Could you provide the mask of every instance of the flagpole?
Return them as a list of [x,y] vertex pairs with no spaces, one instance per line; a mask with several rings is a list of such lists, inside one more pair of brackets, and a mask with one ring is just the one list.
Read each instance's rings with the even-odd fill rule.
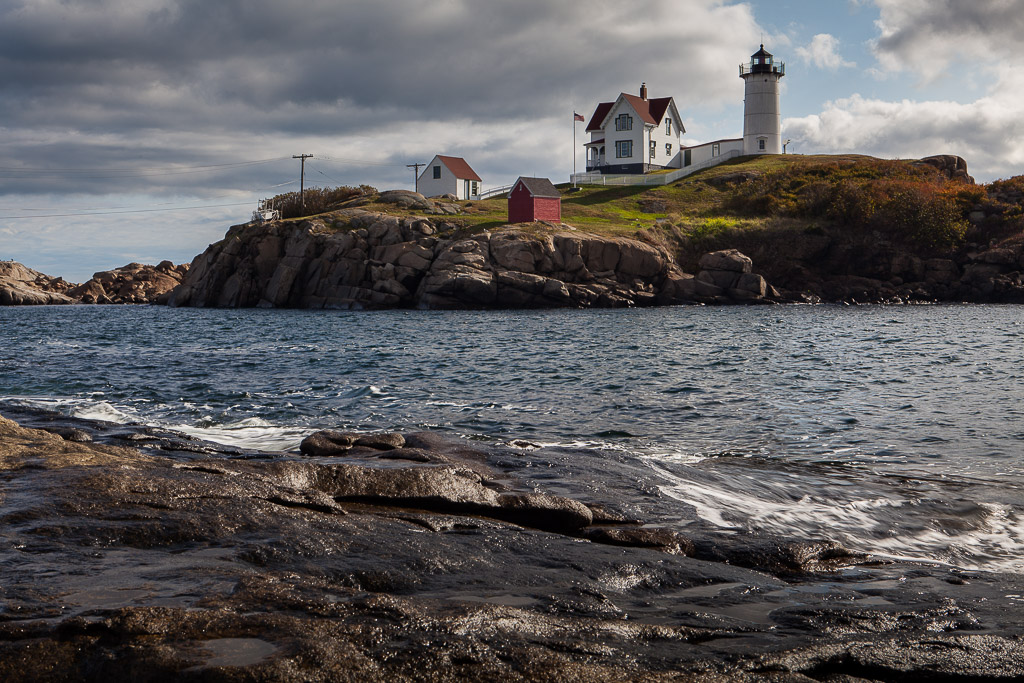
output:
[[576,182],[576,122],[577,124],[575,108],[574,110],[573,119],[573,144],[572,148],[573,158],[573,186],[574,190],[577,187]]

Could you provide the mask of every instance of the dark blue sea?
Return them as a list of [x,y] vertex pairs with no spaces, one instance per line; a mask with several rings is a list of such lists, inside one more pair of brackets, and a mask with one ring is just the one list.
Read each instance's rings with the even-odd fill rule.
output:
[[637,310],[508,312],[331,312],[75,306],[0,308],[0,415],[7,405],[42,407],[81,417],[156,425],[233,445],[277,451],[295,450],[303,437],[316,429],[436,431],[509,448],[524,478],[542,490],[611,502],[661,524],[712,526],[726,533],[750,529],[803,538],[828,538],[860,551],[980,569],[1024,572],[1024,306],[688,307]]

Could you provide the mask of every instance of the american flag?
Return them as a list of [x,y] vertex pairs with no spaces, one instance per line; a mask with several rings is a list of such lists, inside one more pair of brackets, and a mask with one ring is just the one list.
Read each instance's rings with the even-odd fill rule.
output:
[[584,116],[579,114],[574,111],[574,121],[581,121],[579,122],[585,121],[585,120]]

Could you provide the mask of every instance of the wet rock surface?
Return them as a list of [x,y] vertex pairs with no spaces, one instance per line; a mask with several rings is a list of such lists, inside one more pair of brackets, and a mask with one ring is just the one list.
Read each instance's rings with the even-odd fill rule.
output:
[[716,533],[694,525],[675,530],[633,522],[602,500],[572,499],[526,485],[513,466],[526,452],[451,440],[432,433],[406,434],[400,447],[390,435],[357,435],[343,456],[256,452],[227,448],[150,428],[84,421],[6,405],[0,424],[0,678],[7,681],[108,680],[262,681],[421,680],[675,680],[697,676],[720,680],[911,680],[1005,680],[1024,675],[1024,616],[1018,606],[1024,579],[853,556],[834,544]]

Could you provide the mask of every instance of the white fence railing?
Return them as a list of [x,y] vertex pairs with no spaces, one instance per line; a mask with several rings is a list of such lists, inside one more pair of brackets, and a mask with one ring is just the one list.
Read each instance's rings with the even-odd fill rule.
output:
[[477,201],[485,199],[507,193],[512,189],[513,185],[504,186],[490,189],[471,197],[471,200]]
[[667,173],[635,175],[607,175],[593,172],[570,175],[570,181],[579,184],[639,186],[656,186],[665,185],[698,171],[718,165],[741,155],[740,150],[730,150],[716,157]]

